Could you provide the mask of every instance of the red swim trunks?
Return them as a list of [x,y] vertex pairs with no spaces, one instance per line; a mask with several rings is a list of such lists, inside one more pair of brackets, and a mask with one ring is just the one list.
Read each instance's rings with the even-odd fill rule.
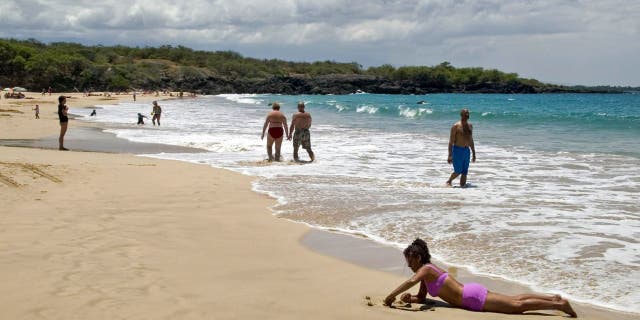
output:
[[284,132],[283,128],[281,127],[270,127],[268,130],[269,135],[273,138],[276,139],[278,139],[283,136]]

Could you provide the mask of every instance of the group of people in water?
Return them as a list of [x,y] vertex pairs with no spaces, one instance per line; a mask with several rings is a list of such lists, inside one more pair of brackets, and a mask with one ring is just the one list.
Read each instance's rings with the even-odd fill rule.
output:
[[[293,157],[296,162],[300,161],[298,153],[300,146],[307,151],[311,162],[315,161],[315,156],[311,148],[310,131],[312,120],[310,113],[306,112],[304,102],[299,102],[297,106],[298,112],[293,115],[291,122],[291,126],[287,128],[287,121],[286,117],[280,110],[280,104],[276,102],[271,104],[273,110],[267,114],[263,127],[261,140],[265,138],[265,133],[267,133],[267,152],[269,161],[281,161],[281,148],[282,142],[285,136],[289,140],[293,139]],[[275,157],[273,153],[273,147],[275,143]]]
[[[67,114],[68,108],[66,105],[66,96],[59,96],[58,99],[59,102],[58,107],[58,114],[60,125],[60,132],[58,141],[59,143],[59,150],[66,151],[69,150],[64,147],[64,138],[67,131],[69,119]],[[160,121],[162,109],[156,100],[151,103],[153,104],[152,119],[154,126],[156,125],[160,126]],[[138,124],[144,124],[143,119],[147,117],[138,112]],[[34,110],[35,110],[36,119],[39,119],[39,114],[40,110],[37,104]],[[96,116],[97,114],[95,108],[89,116]]]
[[[152,113],[151,112],[152,117],[152,121],[154,126],[156,125],[156,121],[157,121],[157,125],[160,126],[160,121],[162,110],[162,109],[157,102],[158,101],[154,101],[152,102],[153,106]],[[144,120],[142,119],[147,118],[147,117],[141,113],[137,114],[138,119],[137,124],[140,125],[144,125]]]
[[[298,103],[298,112],[293,115],[290,127],[287,127],[287,121],[286,117],[280,110],[280,104],[276,102],[271,104],[272,111],[267,114],[262,131],[262,140],[267,133],[267,142],[266,146],[269,161],[281,161],[281,148],[282,142],[285,137],[289,140],[293,139],[293,157],[296,162],[300,161],[298,151],[300,146],[308,152],[311,163],[316,159],[311,147],[310,134],[310,129],[312,122],[312,118],[309,112],[305,111],[305,105],[303,101]],[[460,187],[466,187],[469,164],[476,161],[476,155],[473,137],[473,127],[469,120],[470,114],[469,110],[465,108],[460,111],[461,119],[452,126],[450,133],[447,162],[453,165],[453,171],[446,183],[448,187],[452,185],[453,180],[460,176]],[[273,150],[275,144],[275,156]]]

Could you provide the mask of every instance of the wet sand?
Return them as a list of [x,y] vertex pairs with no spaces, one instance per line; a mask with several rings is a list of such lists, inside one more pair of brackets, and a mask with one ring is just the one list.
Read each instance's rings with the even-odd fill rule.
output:
[[[321,254],[331,256],[350,263],[379,271],[398,275],[408,279],[413,275],[412,271],[406,267],[401,249],[384,245],[365,237],[315,229],[311,229],[301,240],[302,244],[312,250]],[[433,263],[445,269],[450,274],[463,283],[475,282],[483,284],[491,291],[512,295],[535,292],[524,285],[502,279],[477,275],[472,273],[465,269],[445,264],[434,258]],[[586,304],[572,302],[572,305],[581,318],[586,317],[591,317],[595,319],[612,320],[625,320],[640,319],[640,315],[615,311]]]
[[[118,138],[113,134],[102,130],[104,129],[93,127],[79,127],[69,130],[65,136],[65,146],[72,151],[99,152],[113,153],[134,154],[181,153],[203,152],[203,150],[192,148],[155,143],[146,143],[132,142],[125,139]],[[14,147],[23,147],[45,149],[58,150],[58,134],[37,139],[0,139],[0,145]]]

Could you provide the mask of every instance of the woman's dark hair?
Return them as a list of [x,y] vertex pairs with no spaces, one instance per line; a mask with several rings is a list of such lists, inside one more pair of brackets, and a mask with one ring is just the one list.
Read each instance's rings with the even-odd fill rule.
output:
[[65,99],[66,101],[66,97],[62,95],[61,96],[60,95],[58,99],[59,103],[59,104],[63,104],[62,103]]
[[430,262],[431,257],[426,242],[420,238],[416,238],[403,252],[405,257],[414,256],[419,256],[421,263],[425,264]]

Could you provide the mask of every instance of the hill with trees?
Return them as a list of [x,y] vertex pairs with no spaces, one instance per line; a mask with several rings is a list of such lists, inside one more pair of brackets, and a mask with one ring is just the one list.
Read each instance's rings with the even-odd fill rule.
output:
[[82,91],[162,90],[191,91],[207,94],[230,93],[333,94],[352,93],[359,90],[371,93],[416,94],[445,92],[468,93],[537,93],[560,92],[622,92],[622,88],[608,87],[570,87],[543,83],[533,79],[520,78],[517,74],[482,68],[456,68],[447,62],[434,66],[405,66],[397,68],[391,65],[364,68],[356,62],[344,63],[329,61],[305,62],[294,62],[275,59],[257,59],[243,56],[233,51],[201,51],[180,46],[140,47],[112,46],[87,46],[75,43],[59,42],[46,44],[33,39],[26,40],[0,39],[0,86],[23,86],[35,92],[50,86],[57,92],[77,90]]

